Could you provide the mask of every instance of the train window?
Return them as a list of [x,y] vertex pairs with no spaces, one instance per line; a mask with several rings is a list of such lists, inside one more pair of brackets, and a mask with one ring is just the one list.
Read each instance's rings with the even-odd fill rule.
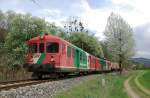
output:
[[80,61],[82,61],[82,53],[80,53]]
[[43,53],[44,51],[44,43],[40,43],[39,46],[39,53]]
[[59,51],[59,44],[54,42],[51,42],[47,43],[47,52],[50,53],[58,53]]
[[67,48],[67,56],[70,57],[71,57],[71,47],[69,45]]
[[83,55],[83,60],[86,61],[87,61],[87,57],[85,53]]
[[31,44],[29,48],[30,48],[30,53],[36,53],[37,51],[37,44]]
[[74,53],[75,54],[74,50],[75,52],[75,50],[73,47],[72,49],[72,57],[75,57]]
[[73,56],[75,59],[76,55],[76,49],[73,48]]
[[85,53],[80,53],[80,60],[83,61],[87,61],[87,57]]
[[95,63],[95,59],[93,57],[92,62],[94,65]]
[[62,44],[62,53],[64,54],[66,49],[65,46],[66,48],[65,44]]

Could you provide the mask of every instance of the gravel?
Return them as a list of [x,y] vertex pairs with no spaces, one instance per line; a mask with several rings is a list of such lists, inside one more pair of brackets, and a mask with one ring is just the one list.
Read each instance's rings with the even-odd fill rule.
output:
[[67,79],[56,81],[48,82],[35,85],[28,86],[16,88],[17,89],[12,89],[5,91],[0,91],[0,98],[52,98],[57,94],[62,93],[60,92],[65,91],[72,88],[72,87],[81,83],[89,79],[93,78],[93,75],[89,75],[91,76],[86,76],[74,78]]

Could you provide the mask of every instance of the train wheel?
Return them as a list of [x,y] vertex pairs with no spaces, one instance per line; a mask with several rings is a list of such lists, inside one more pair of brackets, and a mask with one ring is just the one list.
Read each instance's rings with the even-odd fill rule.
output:
[[38,79],[42,79],[43,75],[40,73],[38,74],[37,75]]
[[32,76],[33,79],[42,79],[43,75],[40,73],[33,73]]

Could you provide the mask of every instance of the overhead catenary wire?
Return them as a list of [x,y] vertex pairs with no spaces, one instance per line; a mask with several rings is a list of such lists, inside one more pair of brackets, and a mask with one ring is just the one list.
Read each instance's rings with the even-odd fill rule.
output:
[[42,6],[35,0],[30,0],[39,7],[41,8]]

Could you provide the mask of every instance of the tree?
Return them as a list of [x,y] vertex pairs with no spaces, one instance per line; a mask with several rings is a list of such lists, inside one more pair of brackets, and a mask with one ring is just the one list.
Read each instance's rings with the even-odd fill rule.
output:
[[7,33],[7,20],[5,15],[0,9],[0,43],[4,43]]
[[65,28],[64,32],[60,33],[60,36],[67,40],[73,44],[79,47],[89,53],[94,55],[98,57],[103,57],[103,53],[100,43],[97,39],[96,37],[95,37],[86,30],[83,24],[80,19],[81,18],[75,17],[69,17],[65,23],[64,26],[64,30]]
[[108,58],[115,62],[118,62],[119,63],[120,71],[121,74],[122,70],[122,69],[125,65],[129,58],[133,56],[134,54],[134,46],[133,31],[132,29],[127,22],[124,21],[122,17],[113,13],[111,13],[111,14],[108,18],[106,28],[105,26],[105,31],[104,33],[106,37],[106,41],[107,49],[111,58]]
[[85,29],[83,25],[83,22],[81,21],[79,17],[69,17],[65,23],[64,26],[64,28],[67,33],[76,32],[86,32],[84,31]]
[[10,64],[9,64],[10,66],[14,64],[22,64],[22,53],[27,54],[27,48],[26,41],[32,38],[33,37],[40,35],[41,33],[46,31],[46,24],[45,20],[42,19],[37,17],[34,17],[29,14],[21,15],[23,14],[14,14],[16,13],[12,14],[11,12],[11,19],[9,18],[10,16],[9,17],[10,13],[8,16],[8,19],[10,19],[9,22],[9,27],[7,36],[5,40],[5,46],[7,46],[7,51],[11,57],[9,58],[13,58],[13,62]]
[[77,33],[72,33],[69,38],[70,42],[86,51],[87,52],[94,55],[98,57],[103,57],[103,52],[100,44],[98,40],[93,36],[86,34],[88,33],[82,32],[75,32]]
[[101,41],[101,43],[100,43],[102,47],[104,57],[108,60],[110,60],[110,58],[112,58],[109,53],[108,48],[107,50],[107,45],[105,41]]
[[22,47],[25,43],[25,41],[26,41],[40,34],[40,33],[45,31],[46,29],[46,25],[45,21],[37,17],[32,17],[32,16],[28,14],[24,15],[18,14],[20,15],[15,15],[17,16],[13,17],[10,23],[11,26],[9,30],[9,33],[6,40],[6,44],[8,44],[9,48],[13,50],[14,49]]
[[[0,65],[9,65],[11,66],[15,64],[22,64],[22,52],[26,52],[24,53],[25,57],[27,53],[27,48],[26,41],[32,38],[33,37],[44,34],[46,32],[55,35],[60,32],[60,28],[54,25],[56,24],[47,22],[45,20],[38,17],[33,16],[28,13],[26,14],[18,14],[13,11],[8,11],[4,13],[1,10],[0,13],[0,48],[0,55],[3,55],[1,56],[0,57]],[[4,61],[6,62],[3,62]]]
[[47,32],[53,35],[60,35],[58,34],[62,32],[61,31],[60,27],[56,26],[55,23],[51,23],[47,22],[46,27],[46,32]]

